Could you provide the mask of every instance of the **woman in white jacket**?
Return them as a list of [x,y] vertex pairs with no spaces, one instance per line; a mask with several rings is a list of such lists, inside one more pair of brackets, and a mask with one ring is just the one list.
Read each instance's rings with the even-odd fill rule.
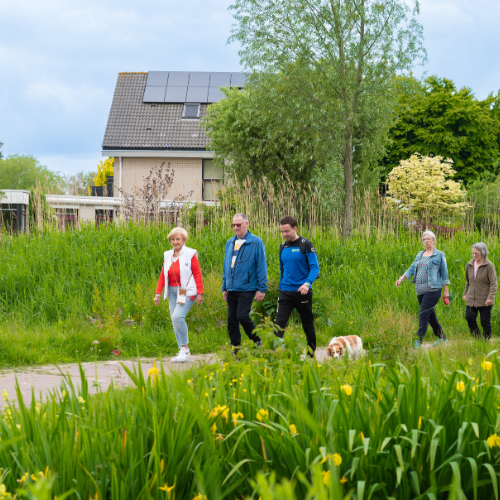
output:
[[169,306],[172,323],[180,351],[171,361],[176,362],[185,362],[189,360],[190,352],[188,345],[188,330],[186,322],[186,317],[195,300],[199,306],[203,301],[203,284],[201,271],[198,259],[198,252],[184,245],[189,236],[184,228],[176,227],[169,233],[168,238],[173,248],[164,253],[164,262],[158,283],[154,300],[155,305],[159,305],[162,290],[165,289],[164,298],[169,300]]

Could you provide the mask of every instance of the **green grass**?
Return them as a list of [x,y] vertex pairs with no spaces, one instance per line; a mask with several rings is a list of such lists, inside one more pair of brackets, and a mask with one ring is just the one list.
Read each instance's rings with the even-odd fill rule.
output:
[[[168,227],[145,227],[131,224],[118,227],[83,228],[79,231],[51,232],[38,236],[0,237],[0,360],[1,367],[92,359],[92,340],[104,338],[106,346],[99,355],[104,360],[112,348],[118,348],[126,355],[156,356],[173,354],[177,349],[166,303],[155,309],[152,299],[165,251],[169,246],[167,241]],[[398,291],[393,283],[408,267],[421,245],[415,234],[406,232],[390,235],[375,231],[356,235],[343,244],[334,230],[327,228],[306,229],[302,233],[313,240],[317,249],[321,268],[321,279],[314,284],[314,304],[319,345],[324,344],[334,335],[357,334],[374,342],[374,346],[388,352],[393,361],[408,354],[408,341],[416,330],[419,309],[413,286],[405,281]],[[189,314],[190,342],[195,353],[211,352],[227,342],[226,325],[226,306],[221,297],[221,271],[224,245],[231,232],[213,225],[191,234],[188,245],[198,249],[205,282],[205,302],[200,308],[194,307]],[[461,297],[464,285],[464,267],[470,256],[470,245],[483,238],[478,234],[458,234],[451,240],[438,241],[438,246],[446,255],[455,299],[449,307],[439,304],[436,312],[451,342],[468,336]],[[276,228],[250,228],[265,240],[271,290],[266,298],[269,309],[275,304],[279,278],[278,251],[281,238]],[[500,262],[500,246],[497,238],[486,239],[492,262]],[[93,313],[93,308],[100,312],[104,325],[102,330],[87,323],[86,316]],[[145,324],[134,329],[121,328],[121,320],[129,317],[138,319]],[[496,305],[493,309],[493,336],[500,332],[500,316]],[[120,306],[123,313],[118,324],[113,317]],[[292,329],[300,330],[298,318],[294,316]]]
[[[289,499],[390,498],[498,498],[500,447],[487,439],[499,434],[500,366],[496,350],[488,354],[486,343],[471,343],[472,358],[464,362],[450,360],[444,348],[418,355],[411,367],[386,365],[373,356],[357,361],[302,362],[298,354],[305,344],[301,336],[288,338],[286,349],[265,326],[260,331],[266,339],[264,348],[243,350],[240,361],[228,359],[223,363],[168,376],[162,370],[158,376],[129,372],[135,388],[124,390],[110,389],[91,397],[83,373],[80,391],[68,383],[63,392],[51,395],[48,400],[9,408],[0,418],[0,467],[7,492],[44,487],[48,493],[28,498],[55,498],[69,492],[70,498],[145,499],[236,499]],[[492,365],[481,365],[484,356]],[[163,489],[173,486],[170,495]]]

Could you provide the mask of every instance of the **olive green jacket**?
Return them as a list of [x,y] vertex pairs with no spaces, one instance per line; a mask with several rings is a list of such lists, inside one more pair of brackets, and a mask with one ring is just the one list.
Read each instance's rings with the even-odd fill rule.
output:
[[476,307],[484,307],[487,300],[494,301],[497,290],[497,277],[494,264],[487,259],[484,259],[483,263],[478,267],[477,272],[476,279],[474,279],[474,260],[472,260],[467,263],[465,272],[466,284],[464,294],[467,306]]

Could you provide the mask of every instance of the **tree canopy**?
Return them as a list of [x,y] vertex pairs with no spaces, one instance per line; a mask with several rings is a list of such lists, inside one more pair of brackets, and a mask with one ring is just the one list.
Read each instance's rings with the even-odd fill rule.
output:
[[383,173],[387,174],[403,160],[408,158],[415,153],[447,157],[452,158],[456,172],[455,178],[467,183],[478,178],[484,171],[496,171],[499,161],[500,131],[500,106],[499,99],[491,96],[482,101],[476,99],[470,89],[464,87],[458,91],[451,80],[431,76],[423,84],[413,79],[413,91],[400,93],[398,100],[398,119],[389,134],[390,144],[387,155],[383,161]]
[[345,193],[343,237],[350,237],[353,221],[353,186],[354,180],[353,153],[366,164],[383,151],[381,138],[392,124],[393,82],[396,74],[409,70],[416,59],[426,56],[421,46],[422,30],[416,19],[418,3],[412,11],[404,0],[343,0],[336,2],[324,0],[261,0],[236,0],[231,7],[234,13],[235,22],[230,40],[240,42],[242,62],[246,67],[272,78],[279,73],[284,74],[283,101],[289,109],[293,110],[315,129],[324,152],[329,156],[324,163],[342,165]]
[[8,155],[5,159],[0,159],[0,189],[21,189],[28,190],[40,184],[47,193],[59,193],[64,187],[64,179],[60,174],[50,170],[45,166],[41,165],[38,159],[30,155]]

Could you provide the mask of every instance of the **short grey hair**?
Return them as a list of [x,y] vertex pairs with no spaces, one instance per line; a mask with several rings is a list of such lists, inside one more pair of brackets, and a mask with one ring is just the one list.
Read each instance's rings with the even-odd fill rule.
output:
[[433,232],[429,230],[425,230],[422,235],[422,239],[427,235],[436,240],[436,236],[435,236],[434,232]]
[[237,217],[238,217],[242,218],[243,222],[248,222],[249,220],[245,213],[238,213],[233,216],[233,219]]
[[487,258],[488,254],[488,250],[486,244],[482,242],[479,242],[472,245],[472,249],[475,249],[479,251],[483,257],[483,258]]

